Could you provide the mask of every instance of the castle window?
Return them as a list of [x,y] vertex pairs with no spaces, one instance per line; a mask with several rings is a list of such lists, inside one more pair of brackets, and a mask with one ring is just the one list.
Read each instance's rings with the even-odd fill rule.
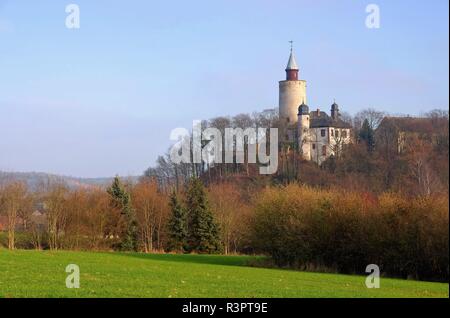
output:
[[312,149],[315,150],[316,148],[316,144],[313,143],[312,145]]
[[339,137],[339,130],[336,130],[335,132],[335,136],[338,137]]
[[321,137],[325,137],[326,135],[326,130],[325,129],[321,129]]
[[347,130],[343,130],[342,132],[342,136],[343,138],[347,138]]
[[322,155],[325,156],[327,155],[327,147],[328,146],[324,145],[322,147]]
[[331,136],[334,136],[334,131],[335,130],[331,129]]
[[286,120],[289,124],[290,121],[290,118],[288,117],[287,116]]

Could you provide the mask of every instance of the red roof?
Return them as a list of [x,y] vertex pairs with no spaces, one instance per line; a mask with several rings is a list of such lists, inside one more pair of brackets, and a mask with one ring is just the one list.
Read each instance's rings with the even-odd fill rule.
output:
[[6,216],[0,216],[0,231],[6,230],[7,226],[7,224],[8,220]]

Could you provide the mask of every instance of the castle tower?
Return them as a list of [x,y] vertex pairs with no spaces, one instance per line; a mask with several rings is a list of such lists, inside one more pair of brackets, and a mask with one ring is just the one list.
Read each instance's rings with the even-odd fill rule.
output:
[[305,160],[311,160],[311,149],[310,126],[310,116],[309,107],[303,102],[298,108],[298,119],[297,123],[298,139],[298,146],[299,152]]
[[335,101],[334,102],[331,106],[331,116],[333,120],[338,120],[339,116],[340,116],[339,112],[339,108],[338,103],[337,105]]
[[279,116],[282,128],[280,135],[280,141],[285,142],[295,142],[295,131],[297,120],[297,114],[298,108],[301,103],[307,103],[306,94],[306,81],[302,80],[299,80],[299,69],[296,62],[292,46],[292,40],[291,42],[291,50],[287,66],[285,70],[286,72],[286,80],[280,81],[279,84]]

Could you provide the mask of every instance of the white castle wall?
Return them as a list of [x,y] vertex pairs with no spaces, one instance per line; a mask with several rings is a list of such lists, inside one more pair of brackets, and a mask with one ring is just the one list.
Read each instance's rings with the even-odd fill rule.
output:
[[[350,129],[345,128],[326,127],[322,127],[318,128],[310,128],[310,142],[311,146],[310,159],[318,163],[319,165],[329,157],[332,155],[335,155],[336,150],[342,147],[342,145],[347,144],[351,142]],[[325,130],[325,136],[322,136],[321,130]],[[346,134],[346,137],[341,137],[344,130]],[[323,152],[325,146],[325,156]],[[338,132],[338,136],[336,136],[336,131]]]
[[304,159],[309,160],[311,160],[311,147],[310,124],[310,116],[308,115],[301,115],[299,116],[298,117],[298,128],[299,148]]

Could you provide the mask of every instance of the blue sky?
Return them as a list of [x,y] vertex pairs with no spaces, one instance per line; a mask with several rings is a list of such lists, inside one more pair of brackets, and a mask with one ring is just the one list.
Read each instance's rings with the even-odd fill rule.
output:
[[[0,170],[15,171],[41,171],[83,177],[140,174],[170,146],[169,133],[175,127],[190,127],[192,120],[256,111],[278,106],[278,80],[282,80],[289,52],[288,40],[294,40],[301,78],[307,80],[309,107],[327,110],[335,97],[342,110],[353,114],[362,108],[373,107],[390,112],[416,115],[434,108],[448,109],[448,54],[448,0],[419,1],[401,0],[372,1],[354,0],[244,0],[174,1],[42,0],[38,1],[0,0],[0,158]],[[73,31],[65,27],[65,6],[70,3],[79,4],[81,28]],[[370,3],[378,3],[381,13],[381,26],[378,30],[365,28],[366,6]]]

